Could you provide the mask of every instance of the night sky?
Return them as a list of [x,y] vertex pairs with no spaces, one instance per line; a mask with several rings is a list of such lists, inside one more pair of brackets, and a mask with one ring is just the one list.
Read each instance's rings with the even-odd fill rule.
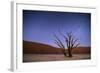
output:
[[59,31],[63,33],[64,34],[69,33],[67,32],[72,32],[75,38],[79,39],[80,46],[90,46],[91,44],[91,14],[89,13],[82,13],[66,12],[61,12],[45,11],[41,11],[27,10],[23,10],[23,40],[28,41],[38,42],[50,45],[57,47],[57,46],[54,42],[55,37],[54,37],[53,33],[55,33],[60,39],[61,40],[63,41],[61,42],[65,42],[63,37],[62,37],[60,33],[59,35]]

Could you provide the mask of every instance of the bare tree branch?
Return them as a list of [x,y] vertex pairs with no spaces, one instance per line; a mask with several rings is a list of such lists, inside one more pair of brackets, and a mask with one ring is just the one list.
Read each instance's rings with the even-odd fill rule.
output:
[[73,47],[76,48],[81,44],[79,43],[75,45],[77,46]]
[[[77,48],[80,44],[81,43],[77,43],[78,39],[75,39],[75,38],[72,33],[73,32],[70,32],[65,35],[59,31],[60,34],[65,38],[65,42],[68,49],[68,53],[69,57],[72,57],[72,49]],[[55,42],[60,48],[64,48],[64,54],[66,57],[66,49],[64,43],[62,43],[60,39],[55,35],[57,34],[54,34],[55,38],[56,38]]]
[[63,47],[58,43],[56,41],[55,44],[56,44],[61,48]]
[[79,39],[75,39],[74,41],[73,39],[72,47],[74,47],[76,43],[78,40]]
[[64,44],[63,44],[59,38],[54,34],[54,35],[56,39],[56,43],[57,41],[59,45],[63,47],[60,48],[65,48]]

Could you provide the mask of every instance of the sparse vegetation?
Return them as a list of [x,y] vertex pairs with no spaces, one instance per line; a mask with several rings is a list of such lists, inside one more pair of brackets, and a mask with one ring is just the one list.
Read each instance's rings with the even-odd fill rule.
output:
[[[54,34],[54,35],[56,39],[55,38],[55,42],[60,48],[64,48],[65,49],[63,53],[66,57],[67,55],[66,49],[69,49],[68,50],[68,57],[72,57],[73,55],[72,56],[72,51],[73,49],[78,47],[78,46],[81,44],[76,42],[78,42],[78,38],[77,40],[73,35],[72,32],[70,32],[65,35],[60,32],[60,34],[64,37],[66,45],[64,45],[64,43],[58,38],[56,34]],[[66,47],[67,47],[68,48],[66,48]]]

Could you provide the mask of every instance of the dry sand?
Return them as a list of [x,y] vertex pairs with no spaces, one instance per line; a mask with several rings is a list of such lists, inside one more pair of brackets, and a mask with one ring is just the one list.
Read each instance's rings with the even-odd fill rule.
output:
[[65,61],[70,60],[83,60],[90,59],[91,58],[90,54],[73,54],[73,57],[69,58],[70,57],[66,57],[62,54],[24,54],[23,57],[23,62],[35,62],[48,61],[60,61],[67,60]]

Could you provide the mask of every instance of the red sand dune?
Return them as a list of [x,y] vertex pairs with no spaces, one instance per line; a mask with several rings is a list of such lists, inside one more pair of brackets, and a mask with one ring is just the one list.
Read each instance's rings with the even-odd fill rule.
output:
[[[62,48],[58,48],[48,45],[40,43],[33,42],[23,41],[23,53],[26,54],[63,54],[64,49]],[[79,47],[74,49],[73,48],[73,53],[80,54],[90,54],[90,50],[91,52],[90,47]]]

